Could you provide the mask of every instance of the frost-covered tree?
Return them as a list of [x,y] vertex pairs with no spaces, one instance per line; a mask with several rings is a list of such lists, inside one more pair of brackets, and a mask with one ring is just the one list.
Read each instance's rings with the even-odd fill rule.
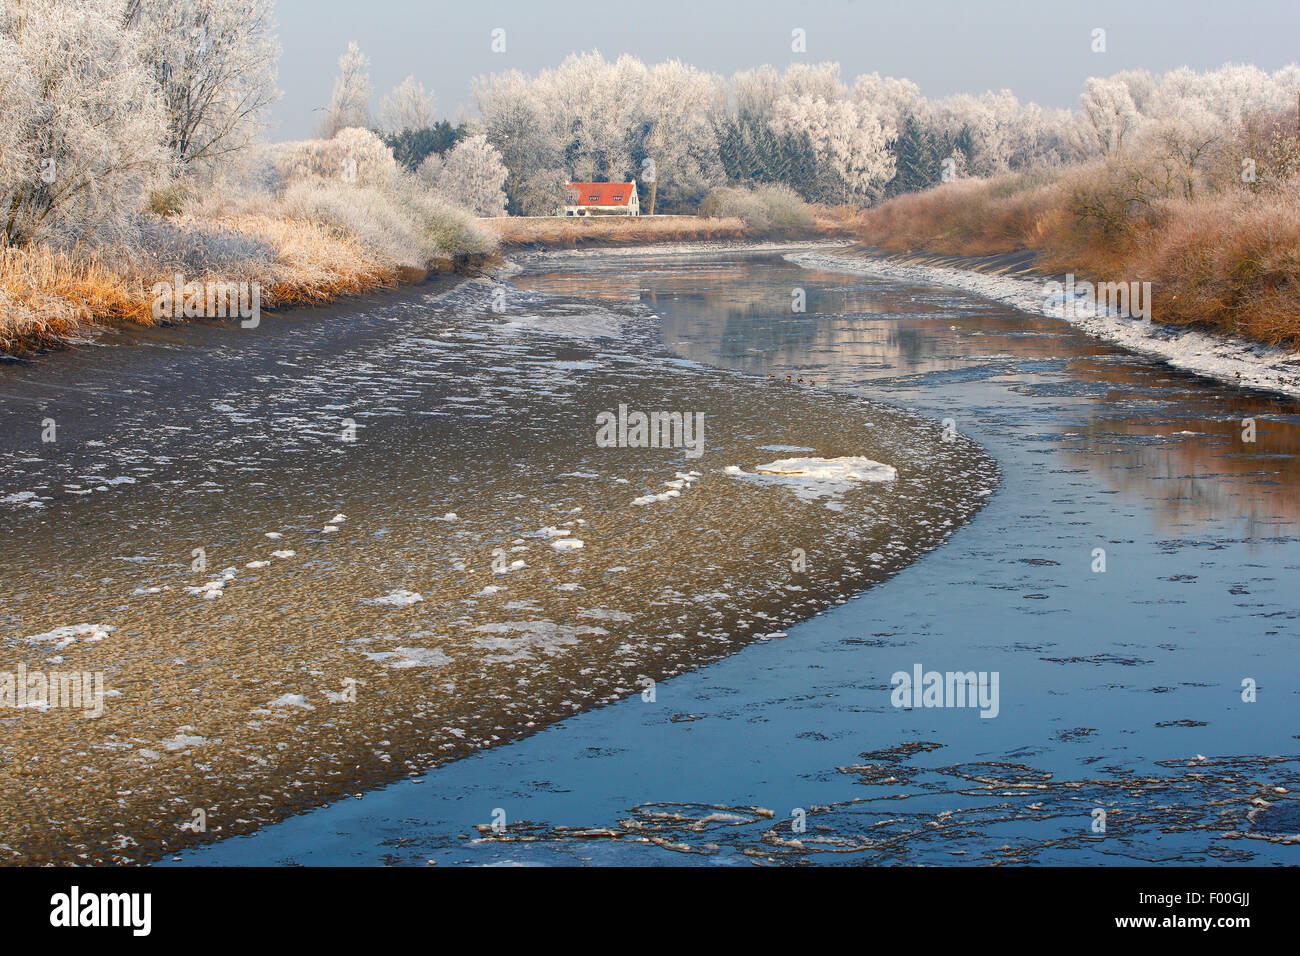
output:
[[861,109],[865,109],[875,114],[883,124],[896,130],[901,130],[906,120],[915,110],[920,100],[919,86],[910,80],[881,76],[877,73],[858,76],[854,82],[851,95],[853,102]]
[[151,74],[138,52],[144,44],[134,29],[128,29],[122,0],[83,0],[72,4],[55,0],[0,0],[0,100],[6,108],[0,131],[0,214],[3,218],[3,243],[19,243],[38,238],[78,241],[97,231],[122,225],[138,208],[143,189],[167,166],[167,120]]
[[433,93],[425,90],[422,83],[418,82],[413,75],[408,75],[403,81],[381,100],[380,111],[381,126],[387,134],[396,134],[406,130],[419,130],[433,127],[436,121],[436,99]]
[[888,147],[896,132],[883,124],[872,103],[851,101],[839,77],[838,63],[814,64],[794,64],[782,78],[781,94],[773,105],[769,122],[778,133],[806,135],[811,142],[821,168],[817,194],[806,198],[837,203],[853,202],[864,203],[872,200],[895,174],[894,158]]
[[504,215],[506,210],[506,197],[504,189],[507,172],[500,155],[491,145],[484,134],[477,134],[467,138],[447,153],[436,178],[438,192],[447,199],[473,212],[478,217],[494,217]]
[[644,191],[649,190],[647,211],[653,213],[659,197],[670,202],[697,202],[715,186],[722,184],[725,176],[718,149],[717,128],[725,110],[726,92],[722,77],[702,72],[675,60],[653,66],[647,74],[642,102],[644,135],[640,151],[645,155],[636,173]]
[[575,178],[585,181],[607,181],[626,180],[633,171],[632,153],[634,133],[638,128],[647,69],[638,59],[624,55],[611,64],[596,51],[568,56],[556,69],[543,72],[535,82],[536,103],[548,118],[550,128],[562,151],[562,165],[572,171]]
[[123,15],[126,26],[135,31],[139,51],[159,89],[167,119],[166,145],[180,165],[211,164],[248,149],[264,128],[267,110],[276,98],[276,64],[280,50],[274,31],[271,0],[127,0]]
[[1085,82],[1085,92],[1080,96],[1084,116],[1092,133],[1095,147],[1104,155],[1114,155],[1122,152],[1126,143],[1141,122],[1141,117],[1128,86],[1120,77],[1106,78],[1088,78]]
[[339,130],[349,127],[368,127],[370,123],[371,80],[369,74],[370,59],[361,52],[356,42],[350,42],[338,62],[340,72],[334,83],[331,100],[321,127],[322,136],[327,139],[333,137]]
[[475,81],[472,94],[482,118],[481,125],[489,143],[497,150],[508,173],[506,184],[509,212],[517,214],[525,211],[526,185],[539,171],[561,167],[562,151],[559,139],[551,124],[548,111],[541,102],[533,84],[518,69]]

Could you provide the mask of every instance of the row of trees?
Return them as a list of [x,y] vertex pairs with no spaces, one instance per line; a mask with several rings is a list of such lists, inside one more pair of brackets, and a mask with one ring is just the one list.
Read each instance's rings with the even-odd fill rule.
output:
[[529,77],[515,70],[479,79],[472,88],[480,130],[501,156],[508,173],[506,188],[511,213],[545,213],[554,206],[556,184],[568,178],[607,180],[638,178],[663,208],[690,207],[716,185],[784,183],[812,202],[869,204],[887,195],[926,188],[946,178],[995,175],[1006,171],[1058,165],[1133,150],[1171,156],[1186,174],[1211,147],[1246,126],[1293,112],[1300,71],[1295,65],[1270,74],[1250,66],[1230,66],[1203,74],[1182,68],[1160,76],[1137,70],[1087,81],[1078,110],[1052,110],[1020,101],[1008,91],[925,99],[913,82],[870,74],[845,82],[836,63],[796,64],[781,72],[767,66],[725,78],[673,61],[649,66],[628,55],[611,62],[594,52],[571,56],[554,69]]
[[[400,165],[480,215],[553,213],[566,180],[639,180],[646,207],[660,211],[689,210],[719,185],[783,185],[808,201],[863,205],[952,178],[1059,165],[1094,157],[1135,158],[1135,177],[1161,177],[1163,190],[1193,195],[1210,165],[1226,176],[1240,164],[1259,163],[1261,177],[1278,174],[1294,157],[1279,145],[1280,130],[1294,122],[1300,67],[1290,66],[1271,74],[1243,65],[1200,74],[1183,68],[1159,76],[1136,70],[1086,81],[1078,111],[1048,110],[1004,92],[926,99],[912,82],[869,74],[846,81],[834,63],[796,64],[781,71],[766,66],[724,77],[675,61],[648,65],[628,55],[611,62],[595,52],[574,55],[531,77],[514,70],[481,78],[471,88],[477,114],[453,124],[436,118],[436,97],[410,76],[381,100],[377,119],[369,113],[372,94],[367,57],[352,43],[344,54],[322,126],[326,139],[349,127],[376,128]],[[258,141],[274,90],[278,49],[268,0],[0,0],[0,97],[8,109],[0,124],[0,241],[17,244],[42,235],[78,238],[122,224],[131,196],[228,168]]]

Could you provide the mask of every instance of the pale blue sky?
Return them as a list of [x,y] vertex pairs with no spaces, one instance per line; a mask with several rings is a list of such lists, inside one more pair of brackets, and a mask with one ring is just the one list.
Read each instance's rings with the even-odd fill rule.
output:
[[[277,0],[282,47],[279,85],[285,94],[274,110],[271,139],[300,138],[314,133],[316,108],[327,104],[339,55],[352,39],[371,57],[375,101],[410,73],[437,93],[440,114],[449,117],[468,102],[471,78],[516,67],[529,74],[558,63],[566,54],[595,48],[611,59],[627,51],[649,62],[677,57],[701,68],[726,74],[766,63],[781,67],[795,59],[840,61],[846,78],[873,71],[913,79],[927,96],[1008,88],[1021,98],[1054,107],[1075,107],[1084,78],[1131,68],[1165,70],[1184,65],[1200,69],[1247,61],[1270,71],[1300,58],[1300,3],[1295,0],[1101,0],[1087,3],[1050,0],[652,0],[640,3],[545,0]],[[797,26],[807,32],[808,53],[801,57],[790,52],[790,33]],[[1093,27],[1107,29],[1107,53],[1092,53],[1089,46]],[[494,27],[506,29],[506,53],[491,53],[490,36]]]

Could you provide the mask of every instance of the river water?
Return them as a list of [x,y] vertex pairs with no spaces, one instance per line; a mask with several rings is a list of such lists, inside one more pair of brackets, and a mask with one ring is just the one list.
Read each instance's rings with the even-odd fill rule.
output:
[[[683,359],[895,403],[944,421],[991,452],[1003,473],[998,493],[949,543],[847,603],[658,687],[652,701],[639,696],[567,719],[525,740],[467,757],[426,774],[176,858],[188,863],[634,863],[1296,863],[1300,830],[1300,682],[1296,584],[1300,561],[1300,409],[1292,402],[1211,383],[1094,341],[1066,325],[948,290],[803,269],[771,253],[714,252],[683,255],[586,254],[533,260],[511,282],[530,292],[645,304],[659,317],[662,341]],[[927,670],[998,675],[996,716],[970,707],[893,706],[893,674]],[[791,312],[800,289],[807,311]]]

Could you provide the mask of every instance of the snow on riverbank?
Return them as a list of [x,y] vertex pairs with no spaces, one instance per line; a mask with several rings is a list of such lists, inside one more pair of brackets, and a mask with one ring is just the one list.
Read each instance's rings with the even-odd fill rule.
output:
[[1160,359],[1177,368],[1231,384],[1300,397],[1300,353],[1250,342],[1105,314],[1090,314],[1064,309],[1059,295],[1049,295],[1050,276],[1037,280],[989,274],[951,267],[906,263],[880,257],[804,252],[786,254],[783,258],[802,267],[911,282],[949,286],[1035,314],[1062,319],[1104,341]]

